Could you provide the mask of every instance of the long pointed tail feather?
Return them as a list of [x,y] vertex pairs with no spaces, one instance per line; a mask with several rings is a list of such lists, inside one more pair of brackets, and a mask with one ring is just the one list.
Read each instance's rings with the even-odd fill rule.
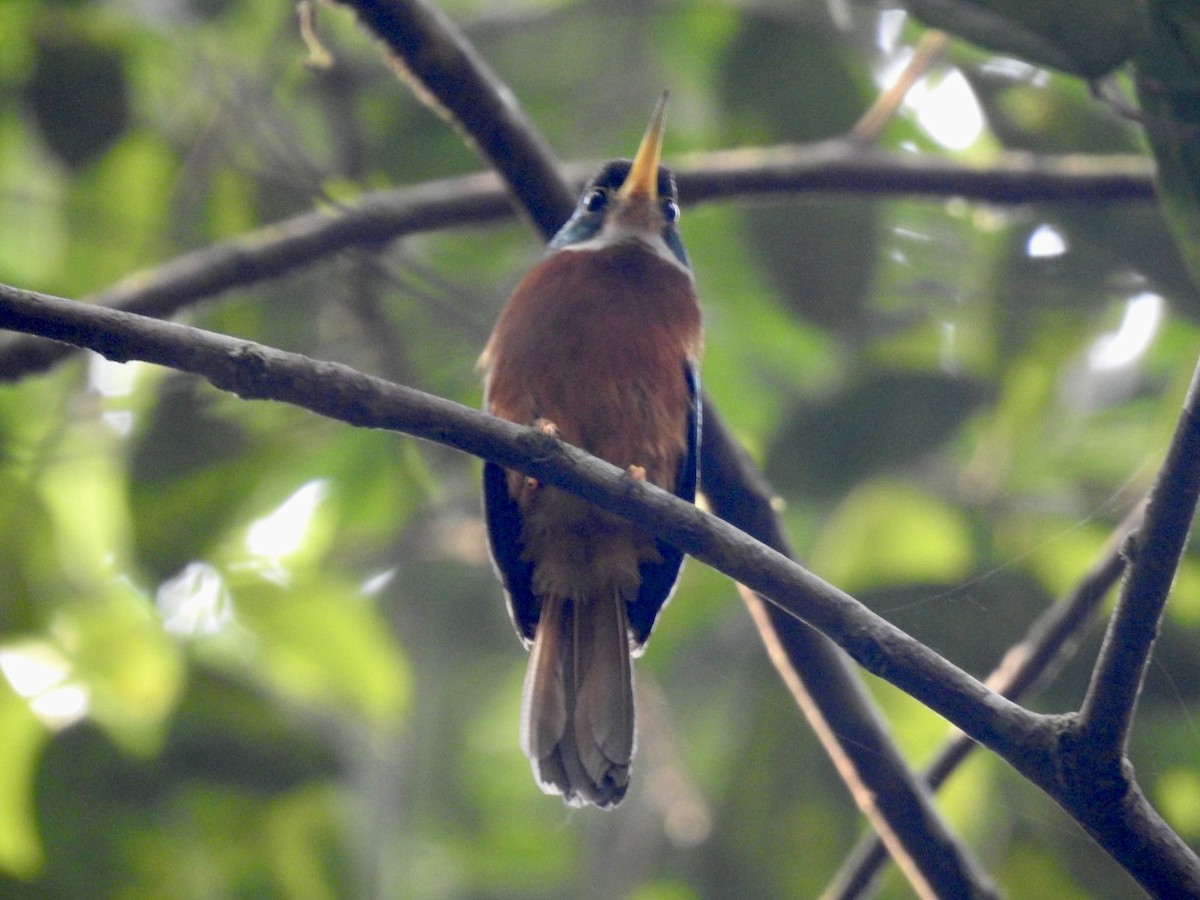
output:
[[544,791],[558,793],[571,805],[593,804],[607,808],[622,800],[629,782],[629,768],[634,748],[634,714],[632,676],[625,604],[617,593],[608,597],[583,600],[550,600],[543,603],[526,679],[523,703],[521,744]]

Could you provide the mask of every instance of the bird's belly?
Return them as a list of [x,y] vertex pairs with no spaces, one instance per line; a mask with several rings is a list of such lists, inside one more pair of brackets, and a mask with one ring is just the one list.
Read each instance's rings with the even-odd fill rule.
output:
[[608,597],[616,593],[628,601],[635,599],[640,583],[640,565],[662,560],[651,534],[630,521],[603,511],[570,494],[550,486],[541,486],[527,497],[521,538],[524,558],[534,562],[533,587],[537,596],[567,598]]
[[[686,451],[690,399],[687,388],[682,354],[668,356],[653,348],[623,347],[600,349],[574,357],[580,361],[559,374],[530,381],[536,418],[554,423],[561,438],[624,470],[632,466],[643,468],[649,481],[667,490],[673,490],[679,460]],[[583,378],[574,366],[585,366],[589,373]]]

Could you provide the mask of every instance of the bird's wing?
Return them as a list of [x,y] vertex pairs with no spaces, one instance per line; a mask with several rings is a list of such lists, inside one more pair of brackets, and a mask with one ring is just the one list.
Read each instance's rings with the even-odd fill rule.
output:
[[533,563],[521,558],[522,512],[509,492],[505,469],[494,462],[485,462],[483,480],[484,510],[493,565],[505,589],[510,615],[521,638],[527,643],[533,640],[540,611],[540,605],[532,590]]
[[[660,611],[670,598],[678,578],[682,564],[684,553],[668,542],[656,538],[655,542],[662,561],[643,563],[640,568],[641,583],[637,600],[629,605],[628,612],[630,630],[636,648],[640,648],[649,637]],[[701,400],[699,374],[695,365],[690,362],[685,364],[684,373],[689,388],[690,404],[687,425],[688,433],[687,452],[680,462],[677,474],[674,493],[689,503],[695,500],[699,474],[699,455],[701,435]]]

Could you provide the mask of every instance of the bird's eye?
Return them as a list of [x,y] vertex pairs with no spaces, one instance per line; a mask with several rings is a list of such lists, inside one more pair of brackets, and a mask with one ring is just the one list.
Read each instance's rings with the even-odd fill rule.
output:
[[588,212],[596,212],[602,209],[607,203],[607,194],[602,190],[597,188],[590,191],[584,198],[584,209]]
[[669,224],[678,221],[680,214],[680,209],[678,203],[672,199],[668,199],[663,202],[662,207],[663,214]]

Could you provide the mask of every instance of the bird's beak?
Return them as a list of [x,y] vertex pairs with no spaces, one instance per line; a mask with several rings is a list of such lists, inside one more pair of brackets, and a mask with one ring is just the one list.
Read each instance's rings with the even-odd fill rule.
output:
[[620,199],[636,198],[644,198],[652,201],[658,199],[658,171],[666,119],[669,91],[664,90],[659,100],[633,162],[628,176],[617,193]]

